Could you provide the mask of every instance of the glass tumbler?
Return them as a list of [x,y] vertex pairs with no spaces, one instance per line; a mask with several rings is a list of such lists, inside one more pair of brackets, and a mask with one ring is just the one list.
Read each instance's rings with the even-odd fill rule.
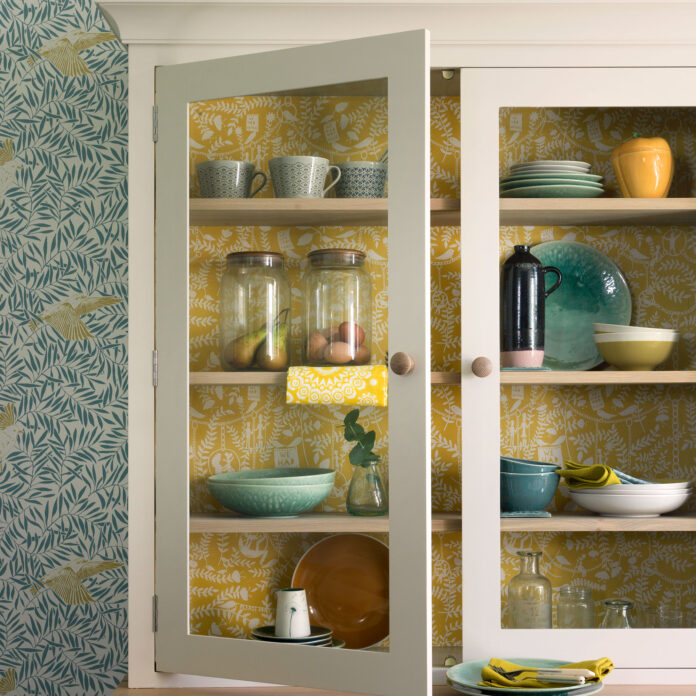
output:
[[594,628],[594,621],[595,607],[591,589],[566,585],[560,588],[559,598],[557,604],[557,620],[558,628]]
[[238,252],[227,255],[227,268],[221,280],[220,314],[221,362],[223,369],[232,371],[255,370],[277,371],[286,369],[289,363],[290,305],[290,286],[284,267],[284,255],[273,252]]
[[633,602],[623,599],[609,599],[604,601],[605,609],[605,613],[599,628],[626,629],[635,627],[632,614]]
[[372,355],[371,348],[371,324],[372,314],[370,277],[365,267],[365,255],[362,251],[343,249],[325,249],[313,251],[308,255],[309,267],[303,278],[304,308],[304,346],[303,355],[304,363],[310,365],[360,365],[370,363]]
[[539,571],[539,560],[542,555],[541,551],[518,551],[517,554],[520,558],[520,572],[510,580],[508,588],[508,599],[511,628],[552,628],[552,589],[550,581]]

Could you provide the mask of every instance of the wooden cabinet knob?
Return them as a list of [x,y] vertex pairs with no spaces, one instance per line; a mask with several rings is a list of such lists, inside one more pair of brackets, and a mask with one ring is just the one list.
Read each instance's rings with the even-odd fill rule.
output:
[[395,374],[403,376],[412,373],[415,367],[415,360],[408,354],[404,352],[397,352],[390,358],[390,365],[391,369]]
[[490,375],[493,370],[493,365],[490,359],[483,357],[478,357],[472,361],[471,369],[474,375],[480,378],[484,378]]

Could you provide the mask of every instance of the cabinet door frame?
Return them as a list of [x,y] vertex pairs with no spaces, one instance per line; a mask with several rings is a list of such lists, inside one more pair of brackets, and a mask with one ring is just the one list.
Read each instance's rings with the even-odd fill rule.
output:
[[[471,573],[463,573],[464,659],[479,659],[481,654],[532,654],[561,659],[609,655],[620,670],[633,671],[650,665],[653,680],[659,670],[662,683],[682,682],[696,666],[696,629],[646,629],[622,631],[562,629],[542,630],[501,629],[499,487],[497,463],[500,451],[499,298],[499,206],[498,201],[499,109],[503,107],[696,107],[696,94],[684,86],[696,84],[696,68],[475,68],[461,70],[462,124],[463,143],[467,133],[476,133],[462,159],[462,248],[462,297],[475,296],[477,302],[468,304],[462,324],[462,380],[463,442],[468,442],[463,461],[463,529],[477,529],[477,533],[464,536],[463,557],[476,560]],[[470,364],[476,356],[488,356],[495,366],[491,375],[483,380],[474,376]]]
[[[429,172],[429,34],[424,29],[397,34],[157,68],[156,82],[159,130],[156,148],[156,309],[156,343],[159,355],[159,382],[156,394],[156,544],[156,589],[159,611],[156,651],[157,670],[369,693],[422,695],[431,689],[430,389]],[[209,99],[300,89],[316,85],[330,85],[384,77],[388,78],[390,159],[389,228],[389,352],[406,351],[415,358],[417,369],[406,378],[391,376],[389,416],[390,498],[390,647],[389,652],[330,650],[316,652],[300,647],[188,634],[188,279],[188,104]]]

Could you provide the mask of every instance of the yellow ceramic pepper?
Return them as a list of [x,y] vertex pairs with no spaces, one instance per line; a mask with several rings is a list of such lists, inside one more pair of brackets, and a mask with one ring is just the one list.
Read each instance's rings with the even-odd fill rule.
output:
[[623,197],[641,198],[643,197],[652,198],[666,197],[670,187],[674,170],[673,156],[669,145],[666,140],[660,137],[644,138],[636,133],[633,137],[615,148],[612,154],[612,163]]

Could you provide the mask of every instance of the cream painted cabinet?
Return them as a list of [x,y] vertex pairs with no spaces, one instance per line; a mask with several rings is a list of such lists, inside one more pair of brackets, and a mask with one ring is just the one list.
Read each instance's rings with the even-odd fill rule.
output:
[[[528,458],[563,457],[625,450],[638,455],[640,474],[693,475],[691,451],[694,375],[691,366],[694,196],[683,176],[679,196],[653,203],[613,199],[498,199],[498,180],[516,160],[589,156],[611,184],[610,152],[631,122],[679,133],[684,171],[695,171],[693,134],[696,3],[398,2],[170,2],[166,0],[106,0],[100,3],[129,49],[130,81],[130,549],[130,684],[137,687],[238,686],[245,680],[379,694],[426,694],[433,683],[444,684],[443,658],[484,659],[496,654],[576,658],[610,655],[615,661],[614,683],[694,683],[694,619],[685,628],[626,630],[508,630],[505,591],[515,550],[541,547],[554,589],[573,580],[591,585],[598,604],[610,591],[652,601],[677,594],[696,608],[692,513],[639,522],[579,517],[559,497],[551,519],[499,519],[499,452]],[[366,414],[388,445],[390,504],[389,520],[351,521],[336,498],[325,522],[288,521],[283,527],[238,525],[206,507],[205,474],[239,466],[241,456],[266,466],[320,461],[339,468],[344,492],[348,483],[335,432],[339,411],[323,419],[306,414],[301,438],[292,419],[283,420],[283,375],[242,378],[218,370],[212,348],[220,261],[228,251],[272,248],[287,255],[293,291],[299,291],[303,257],[314,248],[353,245],[366,249],[373,276],[379,362],[398,351],[412,355],[416,370],[402,377],[389,373],[389,411]],[[499,262],[516,239],[532,243],[566,238],[593,244],[626,266],[637,321],[674,321],[688,340],[670,370],[626,377],[600,372],[522,374],[498,371]],[[289,580],[295,562],[320,533],[372,535],[389,546],[389,642],[369,650],[317,649],[246,641],[251,626],[273,618],[269,589]],[[198,198],[194,164],[206,158],[250,159],[263,169],[271,155],[307,154],[319,142],[332,159],[374,158],[389,145],[389,198],[346,205],[334,198],[286,207],[266,191],[244,203],[218,204]],[[255,555],[264,561],[254,584],[231,578]],[[491,374],[475,377],[471,366],[478,356],[491,360]],[[270,434],[267,408],[284,427]],[[152,387],[153,348],[157,349],[157,388]],[[309,434],[331,453],[323,461]],[[272,459],[253,445],[271,442]],[[239,426],[229,414],[235,409],[244,416]],[[156,631],[152,624],[153,594],[156,598]],[[242,138],[238,153],[227,145]]]
[[[695,376],[689,338],[693,319],[693,292],[687,269],[694,252],[695,199],[689,172],[696,171],[693,150],[696,99],[684,86],[696,83],[695,68],[526,68],[518,69],[461,69],[462,132],[476,134],[462,163],[462,297],[471,296],[483,285],[489,286],[467,310],[463,328],[463,439],[469,444],[463,459],[463,527],[478,531],[463,538],[464,554],[476,560],[476,572],[463,574],[463,615],[479,630],[463,633],[464,655],[513,654],[542,655],[558,659],[609,655],[620,670],[663,667],[683,676],[695,667],[693,646],[696,635],[694,552],[696,525],[692,502],[667,517],[604,517],[582,513],[563,492],[557,494],[552,518],[499,518],[497,503],[499,454],[561,464],[565,459],[611,465],[646,478],[666,477],[691,480],[696,472],[689,451],[694,425],[686,413],[693,405]],[[498,295],[496,281],[502,259],[512,254],[512,244],[577,241],[603,253],[623,270],[631,289],[634,325],[673,325],[682,332],[682,349],[658,372],[589,371],[499,372]],[[637,630],[557,629],[517,629],[509,628],[506,584],[511,578],[516,550],[542,550],[541,568],[554,584],[554,610],[561,582],[591,589],[597,604],[596,627],[604,614],[603,600],[618,595],[635,602]],[[665,137],[672,143],[678,162],[670,199],[621,199],[610,163],[612,149],[631,134],[630,128]],[[498,180],[514,162],[543,159],[587,160],[605,178],[606,195],[600,198],[498,198]],[[660,605],[680,610],[680,628],[667,628],[645,613]],[[477,356],[490,357],[495,367],[488,377],[477,377],[468,368]],[[566,311],[583,310],[580,299]]]

